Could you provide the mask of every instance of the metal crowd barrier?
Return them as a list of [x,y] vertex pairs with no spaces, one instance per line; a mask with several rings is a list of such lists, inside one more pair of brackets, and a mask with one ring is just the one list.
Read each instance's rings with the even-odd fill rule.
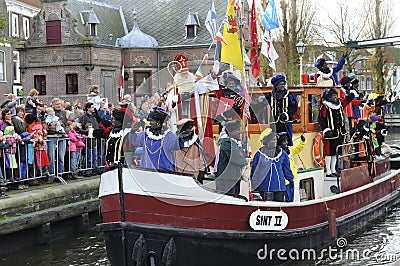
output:
[[[11,184],[15,183],[22,184],[26,182],[47,178],[45,169],[37,166],[36,154],[32,144],[30,144],[17,144],[15,156],[16,161],[16,165],[13,165],[7,162],[6,156],[11,157],[5,152],[8,148],[3,148],[0,152],[1,174],[5,184]],[[46,141],[46,152],[49,158],[50,165],[53,164],[53,167],[48,166],[47,169],[50,175],[50,178],[58,179],[62,184],[67,184],[64,178],[69,175],[72,175],[71,163],[71,153],[67,149],[69,142],[69,138],[48,138]],[[78,170],[81,176],[87,173],[89,175],[101,174],[105,169],[106,162],[105,147],[106,139],[85,138],[85,147],[82,148],[80,160],[78,164]],[[96,151],[92,148],[88,147],[89,142],[95,139],[96,147]],[[60,164],[64,165],[63,169],[59,171]],[[96,160],[91,159],[95,154]],[[27,146],[31,145],[31,149]],[[11,167],[16,166],[16,168]]]

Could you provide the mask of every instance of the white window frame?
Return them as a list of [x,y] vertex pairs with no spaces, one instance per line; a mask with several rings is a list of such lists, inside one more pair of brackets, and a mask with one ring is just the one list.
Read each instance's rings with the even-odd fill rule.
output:
[[12,14],[11,17],[11,36],[14,37],[19,37],[19,18],[18,14]]
[[4,55],[3,56],[3,61],[0,61],[0,73],[2,72],[3,77],[0,76],[0,82],[5,82],[6,80],[6,64],[5,59],[6,61],[6,55],[4,51],[0,51],[0,54]]
[[22,20],[23,24],[23,30],[24,38],[27,39],[30,37],[30,22],[29,18],[25,17],[24,16]]
[[15,71],[16,71],[15,75],[16,79],[15,78],[14,83],[20,83],[21,81],[20,63],[19,51],[13,51],[13,64],[15,64]]

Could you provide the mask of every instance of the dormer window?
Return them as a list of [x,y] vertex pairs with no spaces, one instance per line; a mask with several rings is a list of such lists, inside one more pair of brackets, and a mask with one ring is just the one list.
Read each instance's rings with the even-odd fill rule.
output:
[[192,13],[190,9],[189,8],[189,13],[186,20],[185,24],[186,30],[186,38],[195,38],[197,35],[197,30],[199,26],[199,22],[198,15],[197,13]]
[[100,22],[95,13],[92,6],[91,10],[86,10],[80,11],[81,18],[82,20],[82,24],[83,24],[87,25],[88,29],[87,30],[87,34],[92,37],[97,36],[97,27]]

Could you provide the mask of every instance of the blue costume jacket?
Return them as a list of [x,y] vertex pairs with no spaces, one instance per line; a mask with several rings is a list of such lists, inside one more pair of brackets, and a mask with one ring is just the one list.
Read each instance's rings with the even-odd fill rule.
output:
[[259,150],[254,155],[250,178],[251,177],[253,189],[257,191],[267,192],[271,192],[286,191],[286,187],[285,180],[286,178],[289,182],[293,182],[294,178],[293,174],[290,168],[290,160],[287,154],[284,150],[280,149],[280,151],[276,157],[271,158],[266,155]]
[[147,168],[151,168],[159,170],[176,171],[175,164],[175,151],[179,149],[178,139],[175,134],[168,130],[164,132],[164,134],[158,136],[154,136],[147,128],[146,131],[138,133],[129,133],[129,140],[134,146],[139,147],[143,147],[141,158],[140,166]]

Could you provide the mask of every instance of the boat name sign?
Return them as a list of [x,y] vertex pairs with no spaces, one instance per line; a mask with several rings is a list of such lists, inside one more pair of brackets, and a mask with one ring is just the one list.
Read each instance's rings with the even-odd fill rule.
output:
[[262,230],[281,230],[285,229],[288,223],[288,216],[285,212],[281,211],[266,211],[256,210],[251,214],[249,219],[250,227],[255,230],[257,231]]

